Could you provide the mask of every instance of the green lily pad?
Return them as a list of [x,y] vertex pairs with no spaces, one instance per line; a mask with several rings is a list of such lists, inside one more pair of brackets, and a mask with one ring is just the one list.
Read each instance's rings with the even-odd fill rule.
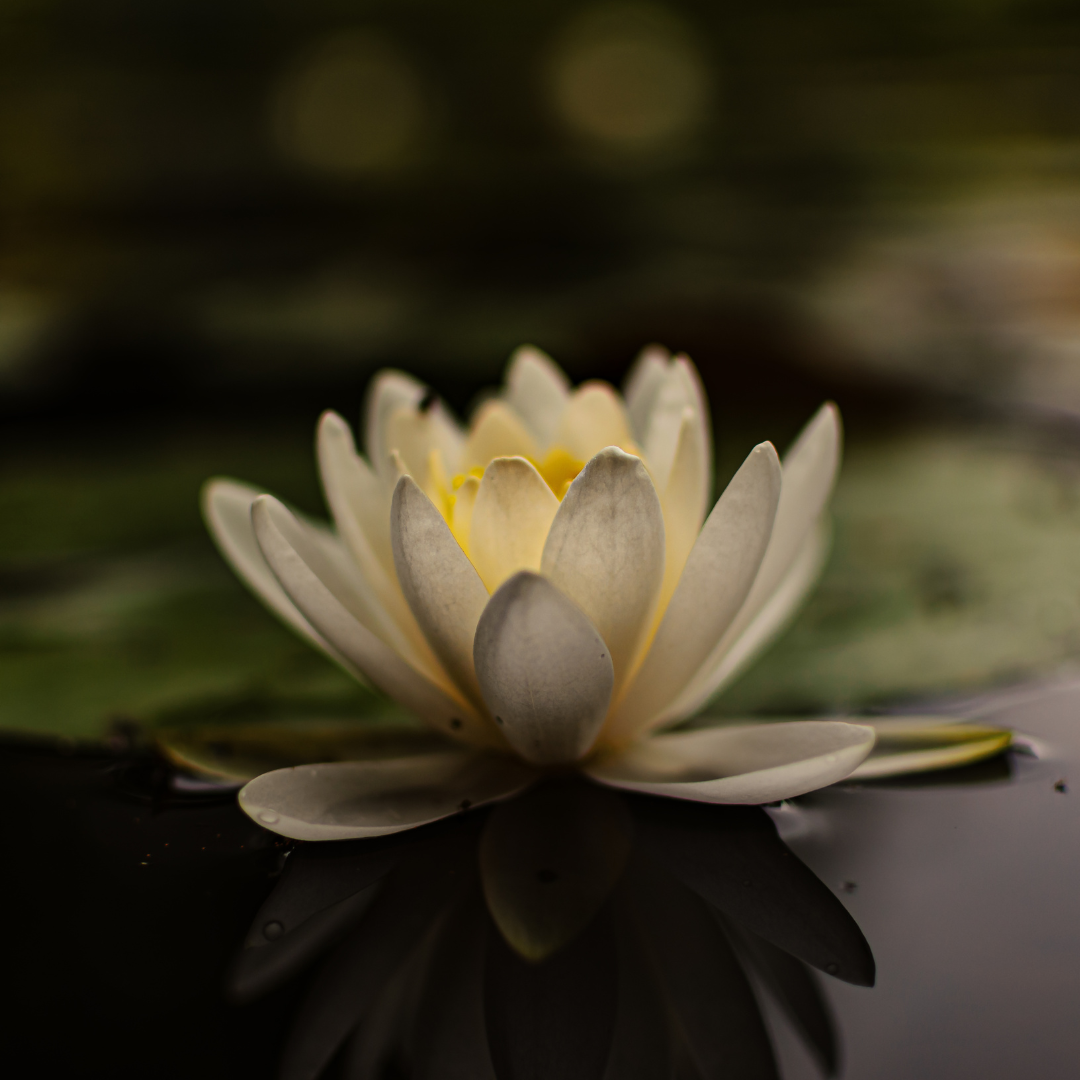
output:
[[833,507],[835,526],[833,551],[819,586],[786,634],[711,705],[710,711],[730,716],[855,713],[886,704],[1013,682],[1048,672],[1080,658],[1080,460],[1072,450],[1048,447],[993,433],[956,431],[906,434],[848,447]]

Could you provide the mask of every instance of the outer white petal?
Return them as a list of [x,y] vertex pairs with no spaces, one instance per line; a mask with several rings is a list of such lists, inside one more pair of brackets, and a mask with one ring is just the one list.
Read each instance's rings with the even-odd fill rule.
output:
[[394,448],[388,445],[386,435],[386,424],[392,414],[403,407],[414,408],[420,403],[426,393],[426,387],[411,376],[397,370],[385,370],[376,374],[371,383],[366,398],[364,412],[365,422],[364,426],[365,444],[368,459],[377,473],[386,483],[389,490],[398,477],[390,461],[390,451]]
[[571,396],[562,414],[554,442],[579,460],[587,461],[606,446],[627,446],[633,441],[624,406],[618,394],[607,383],[595,381],[582,384]]
[[615,673],[616,695],[650,626],[664,572],[664,524],[659,500],[650,478],[640,459],[611,446],[595,455],[570,486],[551,525],[540,566],[541,571],[584,611],[608,644]]
[[702,470],[700,447],[702,430],[688,407],[684,412],[673,464],[666,486],[662,489],[661,500],[665,526],[665,570],[658,608],[658,615],[662,615],[677,586],[687,559],[697,540],[707,511],[708,477]]
[[302,840],[336,840],[383,835],[410,829],[517,793],[535,779],[535,772],[509,757],[456,751],[448,751],[424,756],[368,762],[337,762],[282,769],[261,775],[247,784],[238,795],[241,808],[260,824],[284,836]]
[[819,575],[828,547],[828,533],[821,528],[821,519],[836,477],[840,455],[840,424],[836,407],[827,402],[809,422],[783,460],[781,493],[770,543],[757,576],[739,614],[686,690],[658,722],[674,721],[691,714],[750,661],[786,625]]
[[749,624],[734,636],[729,630],[685,689],[657,720],[656,724],[676,722],[692,715],[751,663],[787,625],[797,612],[818,579],[824,567],[830,544],[830,529],[827,522],[821,522],[808,538],[784,579]]
[[499,457],[518,456],[536,458],[540,455],[538,444],[523,420],[504,401],[492,400],[482,406],[474,420],[460,457],[459,471],[464,472],[476,467],[484,468],[492,459]]
[[666,709],[706,661],[745,601],[769,542],[781,487],[780,463],[771,444],[762,443],[752,451],[715,506],[699,536],[648,653],[605,730],[605,741],[631,740]]
[[467,741],[485,745],[491,739],[483,720],[469,704],[456,698],[457,692],[447,679],[445,689],[427,678],[369,630],[361,620],[364,601],[344,559],[336,559],[318,545],[310,529],[306,529],[279,501],[264,495],[253,504],[252,519],[261,550],[283,588],[318,632],[376,686],[439,730]]
[[532,464],[520,457],[497,458],[489,464],[480,483],[471,519],[469,543],[470,557],[486,587],[492,592],[514,573],[521,569],[538,570],[549,529],[561,504]]
[[389,533],[389,508],[393,485],[385,483],[357,453],[351,429],[343,418],[332,411],[326,411],[320,419],[316,438],[318,462],[324,493],[340,534],[364,571],[369,561],[368,552],[375,557],[387,575],[393,574],[393,558]]
[[258,545],[251,519],[252,504],[262,493],[256,488],[225,478],[214,478],[204,484],[201,497],[204,519],[222,555],[245,584],[285,623],[361,680],[365,681],[351,664],[314,628],[281,587]]
[[410,476],[400,478],[395,490],[391,513],[391,529],[398,580],[411,609],[437,657],[460,690],[482,711],[483,704],[473,665],[473,641],[477,624],[489,598],[488,592],[472,564],[455,539],[441,514]]
[[748,804],[767,803],[789,798],[832,784],[851,774],[869,754],[876,738],[871,727],[835,721],[797,721],[732,726],[658,736],[642,741],[623,754],[600,757],[585,770],[599,782],[626,789],[705,802]]
[[603,723],[611,696],[614,676],[608,648],[597,631],[580,609],[547,580],[531,572],[514,574],[491,598],[477,628],[474,649],[476,671],[487,705],[513,748],[526,759],[537,764],[556,764],[576,761],[590,749]]
[[[356,453],[351,431],[345,421],[335,413],[327,412],[321,418],[317,434],[317,451],[324,491],[339,530],[365,582],[375,620],[370,626],[380,637],[426,673],[432,674],[438,667],[427,641],[418,626],[398,584],[390,542],[390,501],[380,480]],[[376,553],[384,544],[388,551],[389,566]]]
[[638,444],[644,444],[648,420],[655,399],[664,380],[670,360],[670,352],[665,348],[656,344],[644,347],[631,369],[624,383],[624,396],[633,435]]
[[561,416],[570,395],[570,382],[562,371],[547,354],[530,345],[522,345],[512,355],[506,377],[505,400],[526,423],[542,450],[551,443],[556,433]]
[[781,494],[770,544],[739,622],[746,626],[774,592],[805,545],[825,507],[834,485],[839,464],[841,435],[838,411],[828,402],[812,418],[783,459]]

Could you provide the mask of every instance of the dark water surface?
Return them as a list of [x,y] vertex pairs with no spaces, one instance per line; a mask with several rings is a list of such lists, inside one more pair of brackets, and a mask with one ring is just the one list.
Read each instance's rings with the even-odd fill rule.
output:
[[[1069,787],[1080,745],[1080,680],[1065,678],[948,706],[945,710],[1014,727],[1024,736],[1009,758],[904,782],[835,788],[769,811],[783,838],[855,917],[875,955],[878,979],[873,989],[814,974],[832,1011],[842,1076],[859,1078],[1067,1076],[1080,1051],[1075,1012],[1080,931],[1075,912],[1080,880],[1076,796]],[[272,1077],[296,1050],[296,1031],[331,1009],[317,997],[327,969],[300,964],[294,977],[267,981],[268,992],[241,1006],[226,1000],[228,973],[256,911],[280,877],[287,843],[247,821],[229,794],[174,775],[147,756],[127,752],[59,755],[40,746],[8,744],[1,763],[4,807],[6,982],[14,993],[5,1038],[11,1053],[72,1076]],[[702,1013],[703,1030],[720,1040],[722,1072],[675,1050],[658,1073],[609,1065],[606,1076],[772,1076],[756,1016],[734,968],[725,1007]],[[726,913],[724,927],[752,981],[784,1080],[823,1075],[813,1040],[796,1034],[745,948],[747,939]],[[678,916],[681,899],[642,878],[639,863],[630,863],[634,903],[652,919],[661,965],[678,960],[665,985],[696,987],[695,956],[669,934],[686,931],[701,903]],[[555,955],[580,966],[571,985],[596,978],[597,990],[583,988],[573,1028],[595,1056],[596,1025],[602,1026],[608,904],[575,942]],[[540,990],[527,979],[556,967],[526,965],[506,950],[502,968],[490,968],[504,946],[488,932],[488,979],[499,979],[510,1014],[488,1015],[488,1037],[515,1031],[515,994],[527,1005]],[[355,1038],[333,1057],[327,1075],[400,1075],[361,1070]],[[369,1033],[394,1024],[392,978],[375,1000],[391,1003],[369,1015]],[[486,918],[479,898],[446,916],[453,927]],[[443,939],[459,949],[454,978],[470,967],[466,932],[452,931]],[[441,840],[416,864],[422,877],[450,851]],[[353,931],[341,946],[319,946],[329,965],[356,943]],[[724,946],[707,919],[700,954]],[[653,810],[630,799],[640,837]],[[440,997],[436,1017],[453,1016],[457,993]],[[492,1041],[500,1075],[518,1075],[522,1062],[507,1064]],[[794,901],[820,906],[810,878]],[[732,1029],[730,1001],[752,1009]],[[717,832],[715,850],[730,862],[734,848]],[[531,1075],[555,1075],[537,1060]],[[423,1069],[416,1075],[461,1075],[450,1071]],[[476,867],[468,845],[460,866]],[[640,1026],[664,1011],[656,1003]],[[708,986],[696,998],[709,1006]]]
[[[843,1037],[846,1076],[860,1078],[1069,1076],[1080,1059],[1080,1030],[1074,1020],[1080,980],[1080,928],[1075,900],[1080,892],[1080,789],[1069,785],[1080,782],[1080,681],[1066,679],[1000,696],[954,704],[952,711],[1014,728],[1036,739],[1041,761],[1012,756],[1012,779],[952,786],[943,772],[940,787],[835,789],[805,799],[805,820],[793,825],[787,841],[825,881],[837,888],[855,887],[842,898],[870,940],[878,963],[878,984],[869,991],[830,981],[827,989]],[[777,1027],[784,1078],[809,1077],[816,1074],[796,1043]]]

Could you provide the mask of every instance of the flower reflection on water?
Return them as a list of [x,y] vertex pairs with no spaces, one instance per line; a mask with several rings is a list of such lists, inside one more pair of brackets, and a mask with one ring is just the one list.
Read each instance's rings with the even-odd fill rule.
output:
[[858,926],[835,896],[781,841],[761,808],[713,806],[611,791],[574,777],[550,779],[512,800],[444,822],[381,838],[299,846],[292,851],[277,885],[259,911],[229,976],[231,993],[241,1001],[267,994],[323,954],[285,1043],[279,1074],[286,1080],[318,1077],[334,1062],[344,1076],[499,1077],[776,1076],[773,1052],[753,986],[767,988],[828,1074],[837,1068],[836,1037],[812,967],[860,986],[874,984],[874,959]]

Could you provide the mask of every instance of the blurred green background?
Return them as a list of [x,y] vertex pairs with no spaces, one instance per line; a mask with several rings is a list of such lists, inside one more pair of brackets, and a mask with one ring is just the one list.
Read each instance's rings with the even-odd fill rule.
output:
[[381,365],[403,366],[429,380],[462,415],[522,341],[545,347],[576,377],[620,378],[640,346],[655,340],[692,354],[714,403],[720,478],[762,437],[784,446],[823,397],[839,401],[849,434],[832,559],[819,591],[781,643],[712,707],[731,716],[864,709],[1051,672],[1080,658],[1080,17],[1075,5],[1027,0],[613,4],[280,3],[269,0],[6,0],[0,21],[0,726],[19,732],[93,738],[164,724],[399,716],[289,634],[235,582],[203,533],[196,496],[205,476],[235,474],[321,513],[311,446],[315,419],[328,406],[356,420],[367,380]]

